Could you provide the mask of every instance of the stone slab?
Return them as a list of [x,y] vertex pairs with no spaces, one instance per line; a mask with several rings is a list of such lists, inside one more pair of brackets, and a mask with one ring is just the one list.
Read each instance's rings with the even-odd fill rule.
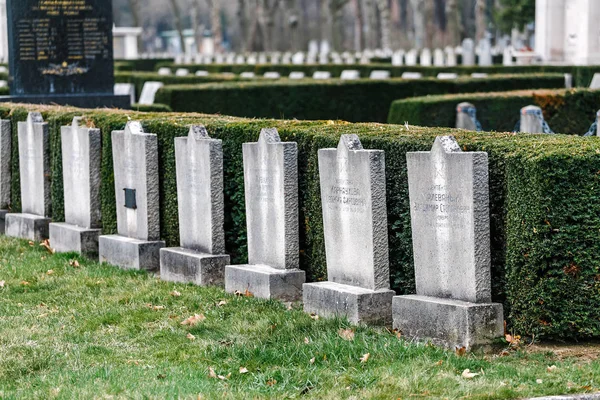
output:
[[403,336],[419,340],[430,341],[434,344],[453,349],[464,347],[468,350],[476,348],[489,346],[495,340],[503,337],[504,331],[503,305],[495,303],[477,303],[415,295],[407,296],[395,296],[392,303],[393,315],[393,327],[401,331]]
[[248,244],[248,264],[265,265],[280,269],[297,269],[299,265],[298,175],[297,146],[296,142],[281,142],[277,129],[262,129],[257,143],[243,143],[243,154],[245,197]]
[[386,200],[385,165],[384,151],[378,150],[364,150],[357,135],[341,135],[337,149],[321,149],[318,153],[319,172],[323,214],[323,225],[324,231],[328,281],[374,290],[389,289],[389,259]]
[[41,114],[37,112],[29,112],[26,122],[18,122],[18,143],[22,213],[46,217],[50,215],[51,197],[51,179],[48,123],[44,122]]
[[12,141],[11,124],[10,120],[4,120],[0,119],[0,209],[7,209],[11,203],[11,179]]
[[6,236],[20,238],[35,241],[41,241],[49,238],[49,227],[50,219],[37,215],[25,213],[7,213],[5,219],[5,232]]
[[488,179],[488,157],[486,152],[463,152],[454,138],[450,136],[437,137],[430,152],[407,152],[407,161],[415,275],[417,294],[428,296],[486,303],[491,301],[489,202]]
[[91,258],[97,258],[98,254],[98,238],[101,232],[101,229],[91,229],[65,223],[49,223],[49,237],[51,246],[57,253],[68,252],[75,252]]
[[160,249],[166,246],[164,241],[150,241],[142,240],[116,235],[103,235],[99,237],[99,261],[114,265],[124,269],[143,270],[153,271],[159,269],[160,265]]
[[6,215],[10,212],[7,210],[0,210],[0,233],[3,234],[5,233],[6,227],[5,223],[6,217]]
[[302,299],[302,287],[305,281],[305,272],[298,269],[279,269],[264,265],[229,265],[225,267],[225,288],[226,292],[233,293],[237,291],[244,293],[247,290],[253,294],[256,298],[272,299],[276,299],[284,301],[298,301]]
[[192,283],[202,286],[211,285],[224,286],[225,266],[230,263],[230,259],[229,255],[216,255],[204,253],[180,247],[175,248],[164,248],[160,249],[160,275],[162,280],[175,282]]
[[305,312],[317,314],[321,317],[347,317],[350,322],[354,324],[362,323],[389,326],[392,322],[392,298],[395,294],[394,291],[385,289],[373,290],[331,282],[318,282],[316,283],[308,283],[303,285],[303,300]]
[[146,81],[143,86],[142,89],[139,100],[139,104],[144,105],[153,105],[155,101],[155,96],[159,89],[160,89],[164,86],[164,82],[152,81]]
[[65,223],[89,229],[99,227],[101,222],[100,199],[101,138],[100,129],[79,126],[84,117],[74,117],[71,125],[61,127],[61,143]]

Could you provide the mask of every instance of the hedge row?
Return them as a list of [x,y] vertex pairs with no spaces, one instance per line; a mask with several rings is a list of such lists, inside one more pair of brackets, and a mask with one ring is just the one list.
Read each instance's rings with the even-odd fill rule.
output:
[[[101,201],[104,233],[115,233],[116,224],[110,132],[124,127],[128,117],[142,120],[145,130],[158,134],[160,183],[161,236],[171,246],[178,244],[178,230],[174,146],[174,137],[186,135],[190,124],[204,123],[212,136],[223,140],[224,158],[226,244],[234,263],[246,262],[246,236],[241,143],[257,140],[261,127],[278,127],[283,140],[297,141],[299,151],[301,267],[307,271],[309,280],[325,279],[325,257],[317,160],[317,149],[335,146],[341,133],[357,133],[366,148],[384,149],[386,156],[387,205],[392,287],[399,293],[414,293],[414,285],[406,161],[407,151],[429,150],[436,135],[454,134],[465,151],[485,151],[489,153],[493,299],[504,303],[510,331],[539,337],[580,339],[600,336],[600,239],[600,203],[596,200],[600,181],[600,139],[558,135],[521,135],[467,132],[444,128],[422,128],[411,126],[325,122],[256,120],[188,114],[153,114],[108,110],[79,110],[71,108],[30,106],[42,112],[50,127],[51,141],[53,219],[60,222],[64,218],[59,126],[70,124],[73,116],[84,115],[94,125],[102,130],[103,140]],[[28,109],[23,106],[0,104],[0,117],[12,119],[13,139],[17,139],[16,122],[25,120]],[[13,211],[20,210],[18,161],[13,161]],[[17,160],[17,145],[13,145],[13,160]]]
[[589,87],[594,73],[600,72],[600,66],[551,66],[545,65],[511,66],[494,65],[489,67],[471,66],[440,67],[404,66],[393,66],[385,64],[323,65],[312,64],[308,65],[292,65],[288,64],[272,65],[268,64],[250,65],[218,64],[188,65],[176,65],[172,63],[160,63],[155,67],[169,67],[174,70],[178,68],[187,68],[191,71],[204,70],[214,73],[227,72],[239,73],[249,71],[261,76],[268,71],[277,71],[283,76],[288,76],[291,71],[302,71],[309,77],[316,71],[330,71],[333,77],[339,77],[344,69],[358,70],[363,78],[367,78],[372,70],[389,70],[392,77],[400,77],[405,72],[419,72],[425,77],[434,77],[441,72],[453,72],[459,75],[469,75],[475,72],[483,72],[492,75],[500,74],[569,73],[573,75],[573,85],[583,87]]
[[429,96],[398,100],[392,104],[388,118],[388,123],[402,123],[406,121],[415,125],[435,127],[455,127],[457,103],[466,101],[474,104],[477,109],[477,117],[482,125],[483,130],[492,131],[511,131],[519,119],[519,112],[522,107],[529,105],[536,105],[542,108],[546,120],[551,128],[556,132],[581,135],[586,132],[596,117],[596,112],[600,107],[600,92],[586,89],[574,89],[570,90],[551,90],[517,91],[486,93],[473,93],[452,95]]
[[170,58],[166,58],[162,59],[148,59],[126,60],[115,60],[114,64],[115,66],[115,71],[122,71],[131,72],[142,71],[151,72],[157,70],[157,65],[166,63],[170,64],[174,62],[174,59]]
[[564,77],[560,74],[524,74],[522,75],[497,75],[482,79],[462,78],[455,80],[441,80],[430,78],[411,80],[392,79],[388,80],[367,80],[345,81],[337,80],[317,81],[310,79],[298,81],[260,81],[167,86],[158,91],[155,102],[169,105],[175,112],[191,112],[216,113],[246,117],[268,118],[327,119],[341,119],[354,122],[361,121],[386,122],[391,104],[394,100],[430,94],[436,94],[523,89],[530,88],[564,88]]

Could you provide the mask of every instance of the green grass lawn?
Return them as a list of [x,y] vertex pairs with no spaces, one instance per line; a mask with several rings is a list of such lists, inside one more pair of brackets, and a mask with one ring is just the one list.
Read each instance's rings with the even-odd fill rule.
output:
[[[243,296],[226,295],[223,290],[162,282],[152,274],[126,271],[78,258],[78,266],[73,255],[52,255],[39,244],[0,237],[0,398],[279,398],[411,398],[494,399],[595,391],[600,389],[600,365],[595,353],[569,351],[565,353],[526,346],[498,354],[458,354],[427,345],[410,343],[384,328],[353,327],[343,320],[323,320],[304,314],[300,307]],[[480,374],[470,379],[462,377],[465,369]],[[196,324],[181,324],[197,313]]]

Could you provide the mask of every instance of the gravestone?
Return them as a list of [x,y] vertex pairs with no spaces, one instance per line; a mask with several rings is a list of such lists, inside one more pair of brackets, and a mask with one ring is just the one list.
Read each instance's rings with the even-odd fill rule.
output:
[[390,79],[391,73],[390,75],[390,71],[386,70],[372,70],[369,77],[370,79],[379,80],[385,80]]
[[4,120],[0,119],[0,232],[5,233],[5,221],[6,215],[9,211],[11,203],[11,177],[12,143],[11,124],[10,120]]
[[479,57],[478,62],[479,66],[493,66],[492,59],[492,52],[490,40],[489,38],[485,38],[480,41],[479,52]]
[[393,315],[394,325],[405,337],[426,340],[452,348],[470,348],[488,345],[492,341],[503,336],[503,310],[501,304],[491,303],[491,272],[488,176],[488,157],[486,152],[463,152],[453,136],[437,137],[430,152],[407,152],[410,210],[417,295],[397,296],[393,298]]
[[573,75],[569,73],[565,73],[564,76],[565,84],[565,88],[568,89],[572,89],[573,87]]
[[531,105],[524,107],[520,110],[520,133],[531,133],[535,134],[540,133],[552,133],[549,128],[544,119],[542,110],[539,106]]
[[402,79],[420,79],[422,78],[422,74],[417,72],[403,72],[401,76]]
[[159,89],[164,86],[164,82],[150,81],[146,81],[144,84],[140,95],[139,104],[144,105],[153,105],[155,101],[155,96]]
[[166,67],[162,67],[158,69],[157,73],[161,76],[167,76],[172,74],[172,72],[170,68]]
[[513,57],[512,50],[510,47],[506,47],[503,51],[503,65],[506,66],[512,66],[514,65],[513,61]]
[[353,323],[389,324],[391,320],[391,301],[394,294],[389,285],[389,262],[384,151],[380,150],[364,150],[357,135],[341,135],[337,149],[319,149],[318,156],[328,281],[303,284],[303,299],[305,312],[327,317],[337,316],[346,317]]
[[596,136],[600,136],[600,110],[598,110],[596,114],[596,130],[595,134]]
[[287,301],[296,301],[302,298],[302,285],[305,281],[305,272],[299,269],[298,179],[297,148],[296,142],[281,142],[277,129],[262,129],[257,143],[244,143],[243,148],[244,178],[248,246],[248,265],[230,265],[225,268],[225,291],[230,292],[243,292],[248,291],[258,298],[274,298]]
[[100,262],[106,262],[126,269],[147,270],[155,270],[159,268],[159,250],[166,244],[160,240],[159,211],[158,160],[157,138],[155,134],[145,133],[139,121],[128,121],[124,131],[115,131],[111,133],[118,234],[114,235],[103,235],[99,237],[99,256]]
[[305,57],[304,53],[300,52],[296,52],[291,58],[291,60],[292,64],[297,65],[305,64],[304,63]]
[[198,77],[205,77],[209,76],[209,72],[205,70],[197,70],[194,75]]
[[341,72],[340,79],[343,80],[355,80],[360,79],[360,72],[357,70],[344,70]]
[[451,67],[453,67],[457,65],[457,60],[455,50],[452,46],[447,46],[445,49],[446,62],[446,66]]
[[445,65],[445,58],[444,51],[441,49],[437,48],[435,49],[434,50],[434,66],[436,66],[441,67]]
[[416,49],[412,49],[408,51],[405,56],[405,64],[408,66],[416,66],[417,64],[417,51]]
[[181,77],[188,76],[189,74],[189,70],[186,68],[178,68],[175,73],[175,76]]
[[423,66],[431,66],[432,64],[432,59],[431,52],[428,48],[424,48],[421,52],[420,57],[420,65]]
[[478,122],[476,116],[476,107],[472,104],[467,102],[463,102],[458,104],[456,110],[457,114],[456,121],[456,128],[461,129],[472,131],[480,131],[481,127]]
[[437,79],[446,80],[451,80],[459,78],[457,77],[459,76],[455,73],[441,72],[437,74]]
[[392,65],[395,66],[403,66],[404,52],[403,50],[399,50],[399,51],[394,52],[392,56]]
[[600,73],[594,73],[591,83],[589,87],[589,88],[594,90],[599,89],[600,89]]
[[135,103],[135,95],[136,97],[135,89],[134,85],[130,83],[116,83],[114,86],[114,91],[115,95],[128,96],[129,96],[131,105]]
[[326,80],[331,78],[331,73],[328,71],[315,71],[312,76],[313,79],[318,80]]
[[107,106],[129,108],[129,99],[125,96],[115,96],[113,92],[114,76],[113,47],[113,26],[112,5],[104,0],[71,0],[61,1],[39,0],[13,0],[7,2],[9,48],[10,96],[0,97],[0,101],[7,101],[19,103],[52,103],[90,108]]
[[472,78],[481,79],[487,78],[489,75],[486,73],[479,73],[475,72],[470,74]]
[[255,76],[254,72],[243,72],[240,74],[240,78],[245,79],[253,79]]
[[237,55],[235,59],[235,64],[241,65],[245,64],[245,59],[244,55],[240,55],[242,54],[238,55]]
[[462,43],[462,66],[471,66],[475,65],[475,54],[474,41],[469,38],[465,38]]
[[48,238],[51,202],[51,181],[49,137],[48,123],[44,122],[41,114],[36,112],[29,112],[26,122],[18,122],[18,143],[21,201],[22,213],[7,213],[5,221],[5,232],[8,236],[38,241]]
[[160,253],[160,265],[161,279],[169,281],[190,282],[200,285],[224,285],[224,267],[230,263],[230,257],[225,254],[224,219],[223,170],[223,154],[221,140],[211,139],[203,126],[191,126],[187,137],[179,137],[175,139],[175,147],[180,243],[180,247],[172,248],[161,248]]
[[305,73],[301,71],[292,71],[289,76],[289,79],[296,80],[305,78]]
[[2,80],[0,80],[0,88],[3,88],[8,86],[8,81]]
[[99,227],[101,222],[100,201],[101,138],[100,130],[79,125],[83,117],[75,117],[71,126],[61,126],[61,140],[65,223],[50,223],[49,228],[51,246],[58,252],[76,252],[91,257],[98,257],[98,237],[101,231]]
[[268,71],[269,72],[265,72],[263,76],[266,79],[274,79],[274,80],[282,78],[281,77],[279,73],[280,72]]

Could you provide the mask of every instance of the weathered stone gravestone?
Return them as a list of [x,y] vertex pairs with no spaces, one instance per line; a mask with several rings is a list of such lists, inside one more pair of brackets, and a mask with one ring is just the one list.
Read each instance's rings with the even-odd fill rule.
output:
[[12,213],[6,214],[6,235],[32,240],[42,240],[48,238],[48,230],[51,201],[51,181],[49,143],[49,133],[48,124],[44,122],[41,114],[36,112],[29,112],[26,122],[18,122],[18,134],[20,181],[22,213]]
[[274,79],[274,80],[282,78],[281,77],[281,75],[277,72],[271,71],[267,71],[269,72],[265,72],[263,76],[266,79]]
[[391,73],[390,75],[390,71],[386,70],[372,70],[369,77],[370,79],[379,80],[385,80],[390,79]]
[[474,41],[469,38],[465,38],[462,43],[462,65],[467,66],[471,66],[475,65],[475,54]]
[[134,85],[130,83],[116,83],[114,86],[114,94],[116,95],[125,96],[129,96],[131,105],[135,103],[136,96],[135,89]]
[[437,79],[446,80],[451,80],[459,78],[457,77],[459,76],[455,73],[441,72],[437,74]]
[[188,76],[189,74],[189,70],[186,68],[178,68],[175,73],[175,75],[181,77]]
[[144,83],[140,96],[139,104],[144,105],[153,105],[155,101],[155,96],[158,90],[164,86],[163,82],[152,81],[148,81]]
[[425,48],[421,51],[420,58],[420,65],[423,66],[431,66],[432,64],[432,57],[430,49],[426,48]]
[[61,141],[65,223],[50,223],[49,228],[51,246],[58,252],[75,252],[92,257],[98,257],[98,237],[101,231],[99,228],[101,220],[100,203],[101,134],[100,130],[79,125],[83,117],[75,117],[71,126],[61,127]]
[[392,65],[395,66],[403,66],[404,52],[403,50],[399,50],[395,52],[394,52],[392,56]]
[[291,71],[289,75],[289,79],[296,80],[305,78],[305,73],[301,71]]
[[529,106],[523,107],[520,111],[520,133],[533,133],[550,134],[554,133],[550,128],[544,119],[542,110],[539,106],[530,105]]
[[434,60],[433,62],[434,66],[444,66],[445,64],[445,58],[444,51],[441,49],[438,48],[434,49]]
[[355,80],[360,79],[360,72],[357,70],[344,70],[341,72],[340,79],[343,80]]
[[413,152],[407,154],[411,222],[417,295],[395,296],[393,302],[394,328],[399,329],[405,337],[432,341],[443,346],[469,348],[486,345],[503,334],[503,309],[501,304],[491,303],[491,279],[488,173],[488,158],[486,152],[462,152],[456,140],[452,136],[437,137],[430,152]]
[[453,67],[457,65],[456,53],[454,48],[450,46],[448,46],[444,49],[446,60],[446,66]]
[[243,148],[245,197],[248,241],[248,265],[230,265],[225,268],[225,288],[227,292],[248,291],[261,298],[274,298],[287,301],[301,300],[302,294],[302,285],[305,281],[305,272],[299,269],[299,245],[297,147],[296,142],[281,142],[277,129],[262,129],[257,143],[244,143]]
[[473,72],[475,73],[471,73],[471,77],[474,78],[479,79],[483,79],[488,77],[488,74],[486,73],[481,73]]
[[403,72],[401,76],[402,79],[420,79],[422,78],[422,74],[417,72]]
[[473,131],[481,131],[481,126],[478,121],[476,115],[476,107],[472,104],[467,102],[463,102],[458,104],[456,110],[457,114],[456,121],[456,128],[468,130]]
[[187,137],[175,138],[175,149],[180,240],[180,247],[160,249],[160,261],[161,279],[169,281],[190,282],[200,285],[224,285],[224,267],[230,263],[230,257],[225,255],[223,175],[223,154],[221,140],[211,139],[203,126],[192,126]]
[[243,72],[240,74],[240,78],[245,79],[251,79],[255,78],[255,76],[254,72]]
[[415,66],[417,63],[417,51],[416,49],[412,49],[408,51],[405,56],[405,64],[408,66]]
[[331,73],[328,71],[315,71],[312,76],[313,79],[318,80],[326,80],[331,78]]
[[11,124],[10,120],[4,120],[0,119],[0,232],[5,233],[5,219],[11,204],[11,171],[12,149],[12,145]]
[[600,73],[594,73],[592,81],[589,87],[591,89],[600,89]]
[[321,149],[318,154],[328,281],[303,284],[304,311],[322,316],[344,316],[354,323],[390,324],[391,320],[391,302],[394,292],[390,290],[389,277],[389,263],[384,152],[380,150],[364,150],[357,135],[342,135],[337,149]]
[[167,67],[162,67],[157,70],[158,75],[164,76],[171,75],[172,73],[171,69]]
[[493,66],[492,57],[492,52],[490,40],[489,38],[485,38],[480,41],[478,62],[479,66]]
[[198,77],[206,77],[210,75],[208,71],[204,70],[197,70],[194,75]]
[[145,133],[139,121],[129,121],[126,126],[124,131],[115,131],[111,133],[118,235],[103,235],[99,237],[99,256],[100,262],[106,262],[127,269],[135,269],[154,270],[159,268],[159,249],[165,246],[165,242],[159,240],[160,233],[159,218],[158,154],[157,145],[157,138],[155,134]]

